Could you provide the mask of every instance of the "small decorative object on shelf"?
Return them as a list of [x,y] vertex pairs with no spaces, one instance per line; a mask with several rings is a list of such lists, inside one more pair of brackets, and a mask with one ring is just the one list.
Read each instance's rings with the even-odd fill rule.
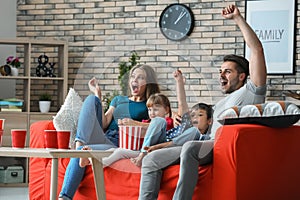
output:
[[7,76],[11,75],[11,67],[8,65],[6,64],[0,67],[0,72],[2,76]]
[[18,76],[18,68],[20,68],[21,64],[21,63],[18,57],[10,56],[6,58],[6,64],[0,67],[0,72],[2,76]]
[[41,113],[48,113],[50,111],[51,103],[51,96],[47,93],[42,94],[39,98],[39,108]]
[[38,63],[39,63],[36,69],[36,75],[39,77],[57,77],[54,74],[54,67],[55,63],[53,63],[49,62],[50,67],[45,66],[48,64],[49,57],[44,54],[45,55],[40,55],[38,58]]

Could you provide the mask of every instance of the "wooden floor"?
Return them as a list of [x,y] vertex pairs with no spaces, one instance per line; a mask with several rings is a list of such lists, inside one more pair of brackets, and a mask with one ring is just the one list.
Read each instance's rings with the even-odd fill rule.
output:
[[28,187],[0,187],[0,200],[29,200],[28,189]]

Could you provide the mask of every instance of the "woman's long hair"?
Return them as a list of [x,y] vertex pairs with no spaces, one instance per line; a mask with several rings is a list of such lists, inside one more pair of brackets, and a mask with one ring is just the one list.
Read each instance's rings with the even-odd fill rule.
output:
[[[146,74],[146,84],[145,99],[147,99],[151,96],[150,95],[157,93],[160,93],[160,90],[159,85],[157,81],[157,77],[156,73],[150,65],[142,64],[138,64],[131,69],[129,73],[129,77],[131,76],[134,71],[135,70],[139,68],[140,69],[144,70]],[[129,97],[130,95],[131,97],[130,89],[129,87],[127,92]],[[129,83],[128,83],[129,85],[131,84]],[[130,82],[130,77],[129,80]]]

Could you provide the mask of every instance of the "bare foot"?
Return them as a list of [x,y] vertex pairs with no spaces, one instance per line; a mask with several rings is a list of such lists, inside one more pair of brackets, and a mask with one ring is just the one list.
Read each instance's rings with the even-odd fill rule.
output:
[[[79,162],[79,166],[83,168],[84,167],[91,164],[90,160],[88,159],[90,158],[80,158]],[[87,146],[85,146],[81,149],[84,150],[91,150],[91,148]]]
[[93,77],[88,83],[89,88],[91,92],[95,93],[96,87],[95,87],[97,83],[97,81],[95,77]]
[[96,96],[100,98],[101,100],[101,90],[98,84],[98,81],[94,76],[89,82],[88,84],[90,91],[94,93],[95,95]]
[[142,161],[145,156],[147,155],[146,152],[141,152],[138,157],[132,158],[130,159],[132,163],[139,167],[142,165]]
[[83,143],[79,141],[75,141],[75,148],[76,150],[79,146],[80,147],[84,145]]

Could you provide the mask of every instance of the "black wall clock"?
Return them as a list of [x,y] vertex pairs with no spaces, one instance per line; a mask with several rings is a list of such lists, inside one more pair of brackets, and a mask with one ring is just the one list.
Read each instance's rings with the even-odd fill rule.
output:
[[165,37],[171,40],[177,41],[185,39],[188,36],[192,33],[194,26],[194,16],[192,10],[187,6],[183,4],[181,4],[175,3],[177,4],[172,4],[166,7],[163,11],[160,16],[159,22],[159,26],[162,33]]

